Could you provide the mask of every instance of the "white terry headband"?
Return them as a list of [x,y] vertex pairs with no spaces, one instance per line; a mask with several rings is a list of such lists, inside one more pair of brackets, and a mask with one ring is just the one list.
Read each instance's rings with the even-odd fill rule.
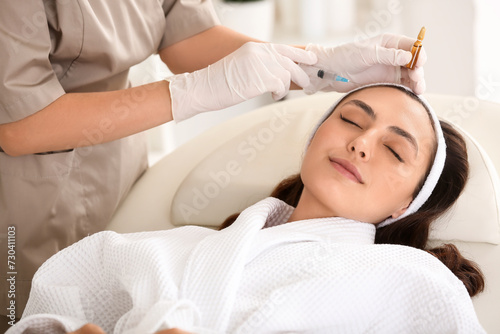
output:
[[[420,191],[403,214],[397,218],[388,218],[377,225],[378,228],[391,224],[418,211],[431,195],[440,177],[443,170],[446,158],[446,144],[440,123],[434,111],[428,103],[422,96],[418,96],[419,100],[426,106],[430,113],[434,126],[437,142],[437,148],[433,163],[429,173]],[[411,90],[405,86],[397,84],[378,83],[380,84],[372,84],[359,87],[347,93],[334,104],[321,119],[312,134],[309,143],[312,138],[321,124],[328,118],[340,102],[347,96],[359,90],[370,87],[378,87],[382,86],[399,87],[411,92]]]

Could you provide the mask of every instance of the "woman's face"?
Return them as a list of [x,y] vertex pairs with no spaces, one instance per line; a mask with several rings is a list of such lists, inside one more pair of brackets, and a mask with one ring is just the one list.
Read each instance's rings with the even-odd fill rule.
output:
[[397,89],[386,87],[372,87],[353,93],[338,105],[330,117],[319,127],[306,152],[301,169],[301,176],[304,183],[304,189],[295,214],[301,215],[300,219],[338,216],[371,223],[378,223],[391,216],[395,218],[403,214],[413,198],[413,194],[419,183],[425,175],[433,154],[436,140],[429,116],[421,104]]

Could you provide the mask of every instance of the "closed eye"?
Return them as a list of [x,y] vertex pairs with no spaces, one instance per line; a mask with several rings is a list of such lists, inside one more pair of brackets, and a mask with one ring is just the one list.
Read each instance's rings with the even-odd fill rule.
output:
[[390,147],[391,146],[383,145],[386,146],[391,153],[395,156],[397,160],[403,163],[404,163],[404,161],[399,154]]
[[356,123],[346,118],[341,114],[340,115],[340,119],[345,122],[353,125],[361,129],[362,129],[361,126],[360,126]]

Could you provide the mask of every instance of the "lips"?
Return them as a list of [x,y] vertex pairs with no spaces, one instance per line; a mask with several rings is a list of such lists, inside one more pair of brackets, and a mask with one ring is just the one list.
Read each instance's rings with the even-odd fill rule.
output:
[[346,177],[352,180],[361,184],[363,184],[364,183],[360,173],[359,172],[355,166],[348,161],[343,159],[337,158],[329,158],[330,161],[333,167],[340,173]]

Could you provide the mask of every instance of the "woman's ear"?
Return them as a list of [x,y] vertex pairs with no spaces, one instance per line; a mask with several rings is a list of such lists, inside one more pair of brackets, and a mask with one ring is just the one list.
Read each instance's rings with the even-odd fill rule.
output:
[[396,219],[400,217],[401,215],[405,213],[409,206],[411,202],[411,201],[404,206],[395,212],[391,215],[391,218]]

